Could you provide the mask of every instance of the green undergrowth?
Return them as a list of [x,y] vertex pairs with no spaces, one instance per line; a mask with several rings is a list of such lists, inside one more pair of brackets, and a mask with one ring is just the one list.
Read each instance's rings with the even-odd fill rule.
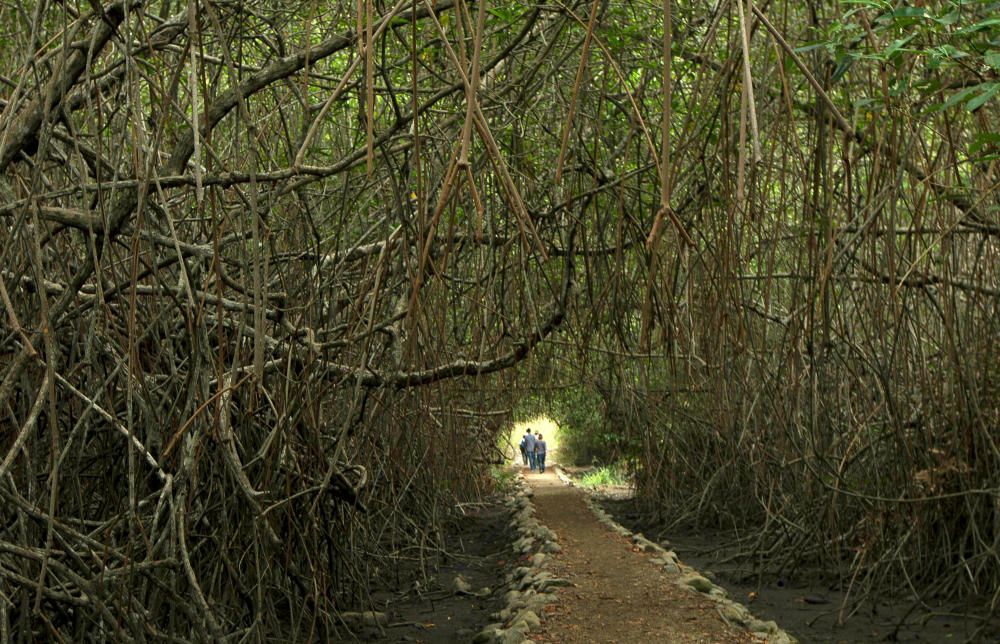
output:
[[600,467],[583,475],[580,480],[580,484],[585,487],[594,488],[605,486],[613,486],[626,485],[628,481],[624,469],[619,465],[614,464]]
[[516,477],[516,472],[511,467],[504,465],[495,465],[491,467],[491,474],[495,491],[499,494],[504,495],[511,494],[514,490],[514,484]]

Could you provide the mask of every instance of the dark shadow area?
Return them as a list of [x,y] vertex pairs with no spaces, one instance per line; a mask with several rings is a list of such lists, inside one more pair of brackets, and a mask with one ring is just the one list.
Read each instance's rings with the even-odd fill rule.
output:
[[498,498],[480,503],[465,505],[446,526],[446,549],[439,556],[436,568],[422,572],[419,561],[402,557],[396,561],[398,584],[373,590],[373,609],[385,613],[386,623],[382,628],[370,625],[355,629],[355,634],[337,641],[344,642],[416,642],[430,644],[470,641],[491,620],[490,615],[503,607],[503,576],[514,561],[510,548],[513,538],[509,524],[512,516]]
[[649,520],[633,499],[603,499],[601,503],[623,526],[675,551],[683,562],[694,567],[727,590],[732,598],[746,605],[761,619],[774,620],[803,643],[913,642],[918,643],[962,642],[1000,642],[1000,619],[985,620],[975,616],[988,614],[989,597],[975,597],[964,603],[921,604],[911,596],[847,596],[835,575],[817,569],[771,570],[766,567],[761,571],[754,570],[752,562],[742,555],[737,534],[731,531],[695,529],[689,526],[665,527]]

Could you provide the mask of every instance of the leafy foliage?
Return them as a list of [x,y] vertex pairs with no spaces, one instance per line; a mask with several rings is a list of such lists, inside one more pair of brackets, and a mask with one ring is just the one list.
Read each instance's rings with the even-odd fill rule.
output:
[[596,488],[608,486],[622,486],[628,484],[628,477],[624,470],[620,466],[614,465],[609,465],[600,467],[590,472],[585,473],[580,479],[580,484],[585,487],[590,488]]

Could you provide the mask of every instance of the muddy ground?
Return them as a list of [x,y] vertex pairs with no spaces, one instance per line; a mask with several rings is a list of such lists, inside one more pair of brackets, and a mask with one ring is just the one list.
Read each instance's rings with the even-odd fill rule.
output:
[[839,589],[840,583],[817,571],[802,571],[756,574],[746,562],[725,562],[734,552],[729,545],[736,539],[734,534],[674,527],[668,530],[649,522],[630,499],[605,499],[602,504],[622,525],[656,542],[668,542],[683,562],[707,573],[734,598],[750,607],[754,614],[765,620],[773,620],[803,643],[824,643],[907,642],[916,643],[969,642],[1000,642],[1000,618],[988,623],[962,615],[983,611],[988,598],[973,598],[968,605],[953,604],[922,607],[911,598],[878,596],[866,598],[850,598],[845,604],[845,594]]
[[[489,623],[495,621],[489,616],[503,608],[503,576],[513,564],[510,544],[516,539],[508,525],[512,517],[499,498],[486,503],[464,507],[464,512],[457,515],[447,534],[447,552],[421,583],[424,574],[412,563],[401,562],[400,579],[405,581],[397,588],[383,588],[372,593],[373,610],[386,612],[387,626],[357,629],[353,637],[345,637],[339,642],[369,642],[438,644],[468,642]],[[458,575],[468,584],[468,591],[456,593],[454,583]]]

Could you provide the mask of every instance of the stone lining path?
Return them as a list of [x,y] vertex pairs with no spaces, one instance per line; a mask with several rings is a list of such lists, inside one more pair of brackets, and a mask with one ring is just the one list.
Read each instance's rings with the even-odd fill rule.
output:
[[707,597],[675,585],[672,574],[650,561],[651,557],[628,539],[602,526],[587,506],[580,490],[564,485],[550,469],[544,474],[525,472],[527,481],[535,491],[534,502],[539,522],[555,532],[563,549],[549,561],[548,569],[556,576],[571,581],[573,586],[559,589],[559,602],[545,608],[546,617],[540,628],[532,630],[530,637],[533,642],[586,643],[611,642],[623,644],[660,642],[667,643],[744,643],[760,641],[726,623],[719,614],[716,603]]

